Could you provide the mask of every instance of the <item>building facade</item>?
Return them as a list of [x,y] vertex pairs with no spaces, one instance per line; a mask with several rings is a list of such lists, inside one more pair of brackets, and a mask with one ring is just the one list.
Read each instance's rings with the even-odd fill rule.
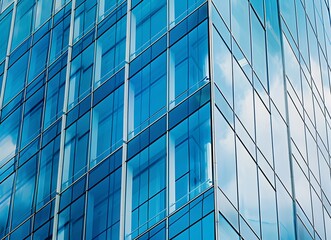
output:
[[0,239],[154,239],[204,239],[288,240],[299,239],[331,240],[331,56],[330,3],[325,0],[16,0],[0,0]]

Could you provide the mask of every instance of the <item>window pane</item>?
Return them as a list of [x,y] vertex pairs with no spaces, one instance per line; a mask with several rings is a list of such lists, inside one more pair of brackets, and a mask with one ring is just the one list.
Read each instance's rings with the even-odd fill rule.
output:
[[174,45],[170,50],[170,95],[170,100],[171,106],[181,101],[190,94],[209,80],[208,47],[207,21],[205,21]]
[[45,109],[44,124],[44,128],[46,128],[58,118],[62,113],[63,109],[64,93],[64,89],[66,73],[66,68],[65,68],[60,72],[48,82],[47,87],[47,93]]
[[10,206],[12,197],[14,178],[15,174],[12,174],[12,175],[2,182],[1,181],[0,188],[0,237],[2,238],[9,231],[10,215]]
[[7,46],[9,38],[10,27],[11,25],[12,11],[0,20],[0,30],[2,37],[1,35],[0,42],[0,62],[5,58],[7,50]]
[[166,199],[166,146],[165,137],[158,140],[149,147],[144,150],[128,162],[127,175],[127,208],[126,213],[128,217],[127,229],[126,232],[133,238],[135,237],[149,228],[165,217]]
[[34,29],[36,29],[44,23],[51,15],[53,3],[53,1],[47,0],[37,0],[36,7],[36,15],[35,20]]
[[95,63],[96,61],[95,78],[95,87],[99,86],[103,82],[109,77],[117,70],[123,66],[124,66],[125,54],[126,25],[126,17],[124,17],[105,32],[97,41],[96,54],[96,58]]
[[121,184],[121,167],[108,177],[99,183],[89,191],[88,196],[87,216],[86,229],[86,240],[95,239],[119,239],[119,230],[120,208]]
[[123,86],[122,86],[114,92],[96,106],[94,108],[92,114],[93,115],[92,122],[92,128],[91,151],[91,163],[90,167],[92,167],[101,160],[117,148],[122,145],[123,125]]
[[42,88],[30,98],[26,101],[23,119],[22,137],[21,144],[21,149],[25,146],[37,136],[38,136],[41,131],[42,116],[43,104],[44,100],[43,97],[44,93],[44,89]]
[[169,149],[170,154],[169,165],[170,171],[174,171],[173,175],[170,178],[170,184],[174,189],[171,190],[173,196],[170,196],[170,206],[172,210],[179,208],[181,206],[211,185],[211,147],[210,124],[210,118],[209,105],[207,105],[199,110],[170,131]]
[[37,210],[51,200],[55,195],[56,185],[57,183],[59,154],[60,150],[60,137],[58,137],[50,143],[41,151],[41,155],[39,165],[38,185],[37,200],[36,207],[37,205]]
[[75,11],[74,28],[74,42],[75,42],[91,29],[93,28],[95,21],[96,15],[97,1],[95,0],[86,0],[85,2],[77,7]]
[[62,188],[69,186],[72,182],[79,178],[86,170],[88,155],[89,138],[90,122],[90,113],[88,112],[76,122],[72,125],[66,130],[65,149],[64,158],[62,180]]
[[16,151],[17,147],[20,127],[21,117],[21,108],[20,108],[10,115],[6,120],[1,123],[0,128],[0,145],[2,149],[0,152],[0,166],[4,166],[2,165],[8,161],[11,157],[13,157]]
[[138,54],[159,37],[166,31],[166,19],[167,21],[166,13],[166,0],[160,0],[156,1],[150,0],[144,0],[139,3],[132,11],[131,28],[131,56]]
[[100,21],[109,13],[116,8],[119,4],[123,2],[125,0],[99,0],[98,10],[99,12],[99,21]]
[[28,60],[29,55],[28,52],[27,52],[8,69],[8,73],[6,83],[3,104],[4,104],[8,103],[11,98],[12,98],[22,90],[25,85],[25,81],[27,72]]
[[32,47],[30,63],[29,71],[28,82],[30,82],[42,71],[43,71],[47,64],[49,45],[49,34],[47,34]]
[[158,118],[165,112],[166,102],[166,69],[167,65],[166,60],[166,54],[164,53],[159,57],[140,71],[130,79],[129,84],[129,137],[132,137],[138,133]]
[[16,184],[13,204],[14,204],[12,224],[12,229],[14,228],[31,214],[33,210],[33,201],[35,192],[36,176],[37,163],[37,159],[35,156],[31,159],[20,168],[18,169],[17,174]]
[[69,84],[68,109],[70,109],[75,105],[91,91],[91,86],[93,75],[94,51],[94,44],[92,44],[74,59],[71,64],[71,70]]
[[62,54],[63,51],[65,51],[68,45],[69,39],[70,19],[70,14],[62,20],[59,24],[53,28],[52,35],[51,47],[50,58],[50,62],[52,62],[58,57]]
[[18,3],[16,13],[13,36],[12,44],[11,48],[14,49],[28,37],[31,33],[33,23],[34,1],[28,0],[23,0]]
[[206,0],[171,0],[170,2],[170,6],[171,10],[170,15],[171,19],[170,20],[170,24],[174,24],[177,23],[184,18],[196,8],[203,2]]

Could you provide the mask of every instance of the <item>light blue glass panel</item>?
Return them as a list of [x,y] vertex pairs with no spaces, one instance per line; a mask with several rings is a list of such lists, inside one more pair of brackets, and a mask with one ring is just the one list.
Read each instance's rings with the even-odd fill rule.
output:
[[170,171],[170,186],[174,189],[170,190],[172,194],[170,198],[170,207],[172,210],[178,208],[210,186],[212,182],[211,163],[211,137],[209,105],[206,105],[181,123],[170,132],[169,149],[170,161],[169,165]]
[[0,166],[1,166],[5,163],[12,157],[13,157],[16,151],[18,142],[19,133],[21,116],[21,109],[18,109],[13,113],[5,120],[1,123],[0,128],[0,144],[1,148],[0,155]]
[[35,193],[36,176],[37,168],[37,157],[34,157],[31,159],[21,167],[17,170],[17,176],[15,190],[13,205],[12,225],[12,229],[14,228],[21,222],[31,214],[33,210],[34,197]]
[[95,87],[99,86],[103,82],[110,76],[115,73],[115,71],[124,66],[125,55],[126,23],[126,17],[124,17],[105,32],[97,41],[95,65]]
[[67,129],[66,132],[65,147],[62,178],[62,188],[64,188],[77,179],[86,171],[87,162],[88,158],[88,151],[90,123],[90,113],[88,112],[76,122]]
[[166,30],[167,11],[166,10],[166,0],[160,0],[156,1],[150,0],[146,0],[141,2],[132,10],[131,23],[131,56],[133,57],[141,52],[149,45],[162,35]]
[[260,199],[261,219],[262,239],[278,240],[278,229],[277,218],[276,199],[276,195],[274,190],[271,185],[262,173],[259,170],[259,181]]
[[170,48],[170,93],[170,105],[172,106],[181,101],[198,88],[209,81],[209,72],[208,49],[207,21],[205,21]]
[[2,182],[0,184],[0,236],[1,238],[8,232],[9,228],[10,220],[9,222],[10,218],[9,212],[10,214],[10,208],[13,191],[14,176],[15,176],[13,173],[12,175]]
[[66,68],[65,68],[60,72],[48,82],[47,86],[45,110],[44,119],[44,129],[46,128],[53,122],[61,115],[63,111],[64,91],[66,72]]
[[94,44],[92,44],[75,58],[71,63],[71,70],[69,84],[68,109],[70,109],[89,93],[90,94],[93,75],[94,54]]
[[36,137],[38,136],[38,135],[41,131],[42,116],[43,108],[43,102],[44,89],[42,88],[30,98],[26,101],[25,106],[23,118],[22,136],[21,141],[21,149],[25,146]]
[[259,235],[260,232],[259,215],[258,186],[257,179],[257,167],[255,163],[250,155],[238,138],[236,140],[236,146],[238,173],[238,180],[239,208],[240,212],[247,222],[249,223],[250,227],[254,229],[255,233]]
[[92,167],[101,160],[117,148],[122,145],[123,125],[123,86],[122,86],[111,94],[96,106],[93,108],[92,116],[93,114],[92,123],[91,153],[90,167]]
[[27,52],[8,69],[8,73],[7,78],[5,84],[5,88],[3,104],[5,104],[9,102],[12,98],[22,90],[25,85],[25,82],[27,73],[28,59],[29,55],[28,52]]
[[63,51],[67,48],[69,40],[70,20],[70,15],[66,16],[61,22],[54,27],[52,33],[51,47],[50,58],[50,62],[52,62],[63,53]]
[[233,106],[233,91],[232,68],[232,58],[231,53],[226,44],[225,44],[217,30],[213,27],[213,49],[214,65],[213,63],[214,69],[214,80],[218,87],[221,91],[230,105]]
[[163,137],[144,150],[128,162],[127,175],[127,212],[128,220],[126,233],[131,237],[135,237],[149,228],[165,217],[166,199],[166,144],[165,137]]
[[28,78],[28,82],[30,82],[42,71],[43,71],[47,64],[48,55],[49,47],[49,34],[47,34],[32,47],[30,63],[29,70]]
[[35,16],[34,29],[36,29],[42,25],[51,15],[52,10],[53,2],[52,0],[37,0],[36,5],[36,12]]
[[235,140],[234,133],[232,129],[218,110],[215,110],[215,134],[216,140],[215,145],[217,164],[218,184],[221,189],[233,204],[237,207],[237,181],[235,151]]
[[265,33],[264,29],[255,13],[251,10],[251,23],[252,45],[252,62],[253,68],[260,81],[261,81],[264,87],[264,88],[268,90],[267,70],[266,55],[266,48]]
[[9,34],[10,30],[12,15],[12,11],[9,12],[9,13],[4,16],[0,16],[0,31],[1,35],[0,42],[0,62],[5,58],[7,50],[7,46],[9,38]]
[[293,213],[294,215],[293,206],[293,201],[283,186],[280,182],[278,182],[277,187],[277,192],[276,190],[277,196],[278,214],[279,228],[279,232],[280,236],[279,236],[281,240],[294,240],[295,238],[294,222],[294,218]]
[[26,39],[31,33],[32,28],[33,24],[34,10],[34,1],[28,0],[22,0],[18,3],[17,7],[15,19],[13,36],[11,49],[14,49]]
[[248,1],[246,0],[241,0],[239,1],[231,1],[232,16],[231,20],[231,24],[233,35],[238,44],[246,57],[250,62],[251,57],[250,36],[249,15],[249,10]]
[[13,1],[14,3],[14,0],[3,0],[2,3],[2,7],[0,3],[1,11],[0,12],[5,10]]
[[167,66],[166,59],[166,54],[164,53],[159,57],[140,71],[130,79],[129,84],[129,136],[131,137],[135,135],[154,121],[161,116],[165,112],[166,102],[166,72]]
[[86,240],[97,239],[119,239],[119,226],[120,212],[121,180],[121,167],[108,177],[99,183],[88,192],[87,218],[86,223]]
[[37,210],[51,200],[55,195],[56,186],[57,182],[58,170],[58,165],[60,149],[60,138],[59,135],[56,139],[51,142],[41,151],[41,155],[39,163],[39,172],[37,185],[37,189],[36,206]]

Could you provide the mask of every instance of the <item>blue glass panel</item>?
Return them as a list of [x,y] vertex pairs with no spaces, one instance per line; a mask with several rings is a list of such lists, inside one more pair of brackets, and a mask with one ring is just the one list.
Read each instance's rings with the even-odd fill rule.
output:
[[119,239],[119,230],[120,208],[121,184],[121,167],[113,173],[90,190],[88,194],[88,198],[86,230],[86,240],[95,239]]
[[166,199],[165,200],[166,192],[166,146],[165,137],[164,136],[141,152],[128,162],[127,175],[127,208],[126,212],[129,217],[126,231],[131,237],[135,237],[165,217]]
[[7,232],[8,234],[10,220],[9,222],[10,217],[9,213],[12,196],[13,187],[14,179],[14,174],[10,175],[6,180],[1,182],[0,187],[0,194],[1,192],[0,199],[0,235],[1,239]]
[[20,43],[31,34],[31,32],[33,24],[34,12],[34,1],[28,0],[23,0],[18,3],[16,13],[14,27],[13,37],[11,49],[15,49]]
[[30,82],[46,67],[47,63],[48,52],[49,46],[49,34],[47,34],[32,47],[31,57],[30,62],[29,73],[28,78],[28,82]]
[[25,82],[27,71],[28,62],[29,56],[28,52],[27,52],[17,61],[8,69],[8,73],[7,78],[5,84],[5,89],[3,102],[4,104],[8,103],[10,99],[11,99],[18,93],[22,90],[25,84]]
[[122,145],[123,125],[123,91],[124,87],[122,86],[115,91],[93,108],[92,113],[93,116],[92,121],[91,155],[90,166],[93,167],[97,163],[117,148]]
[[12,226],[12,230],[14,228],[31,214],[33,210],[34,202],[35,187],[36,181],[37,163],[37,159],[38,158],[34,157],[31,159],[21,167],[18,169],[17,174],[16,184],[13,205]]
[[165,113],[166,101],[166,63],[166,56],[167,55],[163,54],[151,63],[144,68],[130,79],[129,84],[129,121],[128,125],[129,137],[133,136],[140,132],[140,131],[158,118]]
[[0,62],[5,58],[7,50],[7,47],[9,36],[10,27],[11,25],[12,11],[7,14],[3,13],[5,15],[0,16],[0,30],[1,34],[0,43]]

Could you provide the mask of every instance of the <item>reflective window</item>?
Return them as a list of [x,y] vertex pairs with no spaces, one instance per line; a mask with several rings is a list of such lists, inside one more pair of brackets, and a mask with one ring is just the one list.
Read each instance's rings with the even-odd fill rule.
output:
[[69,84],[68,109],[70,109],[89,93],[90,94],[93,75],[94,54],[94,44],[92,44],[75,58],[71,63],[70,77]]
[[251,11],[251,23],[252,45],[252,64],[255,72],[259,79],[263,84],[263,85],[267,90],[268,88],[267,75],[266,56],[266,52],[265,33],[264,29],[257,17],[253,11]]
[[205,0],[171,0],[169,4],[171,9],[170,12],[170,23],[176,23],[183,19],[184,18],[191,12],[201,4]]
[[14,29],[12,43],[11,49],[14,49],[26,39],[31,33],[33,24],[34,10],[34,2],[36,1],[26,0],[22,0],[18,3],[15,18]]
[[99,0],[98,7],[99,16],[99,20],[101,20],[108,14],[114,10],[118,5],[124,1],[125,0]]
[[54,0],[55,2],[55,12],[59,10],[61,8],[67,3],[71,0]]
[[181,101],[209,80],[208,44],[207,25],[208,27],[207,21],[205,21],[171,47],[170,52],[170,87],[169,91],[170,97],[170,101],[171,107]]
[[62,188],[64,188],[77,179],[86,171],[87,162],[88,158],[88,154],[90,122],[90,112],[86,113],[86,114],[73,124],[66,130],[65,147],[62,178]]
[[214,43],[213,51],[214,63],[213,67],[214,71],[214,80],[220,90],[230,105],[233,106],[233,92],[232,69],[232,58],[231,53],[227,46],[222,39],[221,36],[214,27],[213,36],[213,45]]
[[97,0],[85,0],[82,4],[77,7],[75,11],[74,28],[74,40],[72,41],[76,42],[77,40],[91,29],[93,28],[95,22],[96,16],[97,4]]
[[237,205],[237,181],[235,151],[235,140],[234,133],[232,129],[218,110],[215,110],[215,133],[216,139],[215,146],[217,162],[218,172],[218,182],[219,186],[226,195],[235,206]]
[[211,185],[211,179],[212,175],[211,170],[211,147],[210,118],[209,105],[206,105],[186,119],[176,127],[170,131],[169,148],[169,164],[170,172],[173,172],[169,180],[169,186],[173,188],[169,191],[172,193],[169,197],[170,205],[171,210],[177,209],[191,199]]
[[86,229],[86,240],[95,239],[119,239],[119,230],[120,208],[121,184],[121,167],[109,176],[103,180],[94,187],[88,192],[87,216]]
[[12,229],[14,228],[26,218],[33,212],[33,207],[35,192],[36,179],[37,165],[37,159],[35,156],[31,159],[21,167],[18,169],[17,174],[13,206],[12,225]]
[[160,0],[156,1],[150,0],[144,0],[139,3],[132,11],[131,22],[131,56],[134,56],[139,53],[158,38],[166,31],[167,11],[166,4],[166,0]]
[[1,34],[0,43],[0,62],[5,58],[7,50],[7,46],[9,38],[9,34],[10,30],[12,15],[12,10],[10,13],[5,16],[1,16],[0,19],[0,30]]
[[50,62],[52,62],[63,53],[66,49],[68,45],[69,41],[70,18],[70,13],[69,15],[65,17],[62,21],[53,28],[52,34],[51,47],[50,58]]
[[22,90],[25,85],[25,81],[27,72],[28,60],[29,56],[28,52],[27,52],[8,69],[8,73],[7,78],[5,84],[5,90],[3,104],[5,104],[9,102],[12,98]]
[[49,34],[47,34],[33,46],[31,52],[31,56],[29,69],[28,82],[30,82],[42,71],[43,71],[47,64],[49,45]]
[[4,163],[12,157],[13,157],[17,148],[18,140],[19,136],[18,134],[20,129],[21,117],[21,109],[18,109],[13,113],[5,120],[1,123],[0,128],[0,145],[2,149],[0,152],[0,166],[3,166]]
[[84,195],[79,198],[79,199],[75,201],[65,209],[61,212],[59,213],[58,232],[58,239],[81,239],[83,238],[84,220],[85,201],[85,197]]
[[113,74],[117,70],[124,65],[125,56],[126,22],[126,17],[124,17],[114,25],[107,30],[96,42],[97,46],[96,48],[95,71],[95,86],[98,86]]
[[36,5],[36,14],[35,18],[34,29],[36,29],[42,25],[51,15],[53,3],[53,1],[45,0],[37,0]]
[[36,201],[36,208],[38,209],[44,205],[52,199],[55,195],[57,181],[58,173],[58,165],[60,149],[60,137],[58,137],[52,141],[43,149],[42,148],[39,164],[38,186]]
[[1,239],[7,232],[8,234],[10,223],[10,206],[12,198],[12,192],[14,180],[14,174],[12,174],[12,175],[2,182],[1,181],[0,188],[0,235]]
[[233,35],[238,44],[242,50],[246,58],[250,60],[251,53],[250,42],[250,36],[249,15],[249,10],[248,1],[246,0],[243,0],[239,1],[231,1],[232,6],[231,7],[232,13],[231,24]]
[[165,113],[166,101],[166,69],[167,65],[166,60],[166,52],[159,57],[140,71],[130,79],[129,84],[129,138],[135,135],[154,121],[164,113]]
[[38,136],[41,131],[42,116],[44,99],[43,98],[44,93],[44,89],[42,88],[37,92],[30,98],[26,101],[25,106],[23,118],[22,138],[21,141],[21,149],[25,146],[36,137]]
[[66,68],[63,69],[63,70],[56,75],[50,80],[49,81],[47,85],[47,94],[45,107],[44,124],[44,128],[46,128],[52,123],[62,114],[63,110],[64,93],[64,89],[66,74]]
[[133,238],[146,230],[165,217],[166,199],[166,146],[165,137],[162,137],[128,162],[127,169],[127,209],[126,211],[128,223],[126,225],[128,234]]
[[255,163],[251,157],[248,152],[238,138],[236,138],[236,146],[238,173],[238,179],[239,209],[242,215],[248,223],[254,230],[256,234],[260,234],[259,213],[258,190],[257,175],[257,167]]
[[93,116],[92,121],[92,127],[91,150],[91,167],[101,160],[113,151],[122,144],[123,126],[123,98],[124,100],[123,91],[124,86],[122,86],[111,94],[96,106],[93,108],[92,113]]

